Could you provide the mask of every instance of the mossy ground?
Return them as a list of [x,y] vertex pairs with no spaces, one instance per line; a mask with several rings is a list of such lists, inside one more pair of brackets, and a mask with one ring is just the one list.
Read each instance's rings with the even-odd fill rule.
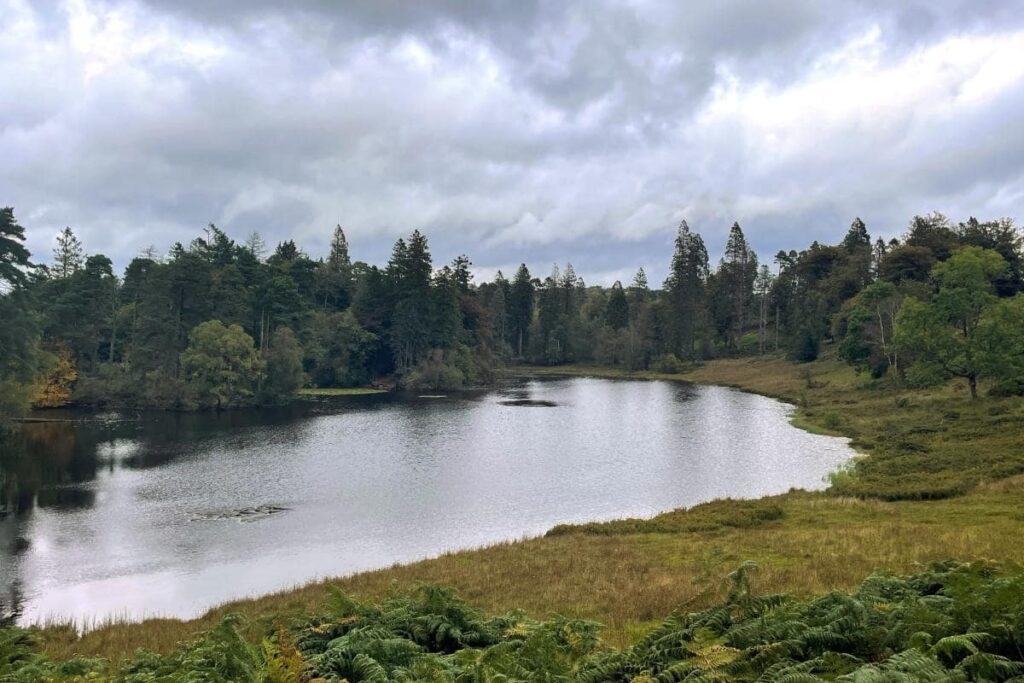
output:
[[[573,366],[531,370],[537,373],[686,380],[728,385],[788,400],[799,406],[793,421],[801,427],[845,434],[864,455],[851,470],[838,476],[829,492],[795,492],[756,501],[719,501],[646,519],[557,528],[544,537],[445,555],[429,560],[332,581],[358,597],[374,598],[421,581],[451,586],[475,606],[493,614],[518,607],[539,618],[554,613],[595,619],[609,626],[604,637],[614,644],[626,644],[676,608],[699,609],[721,598],[722,578],[745,560],[759,563],[758,591],[815,595],[856,586],[873,570],[909,572],[935,560],[994,560],[1013,566],[1024,561],[1024,398],[983,398],[971,403],[965,387],[955,384],[925,391],[900,390],[862,378],[832,358],[797,366],[780,358],[717,360],[678,376]],[[252,617],[254,630],[309,612],[326,600],[327,584],[315,583],[290,591],[223,605],[192,621],[155,619],[136,624],[112,623],[78,637],[70,627],[53,626],[43,632],[46,652],[60,659],[76,654],[122,658],[140,646],[164,653],[193,634],[214,627],[227,612],[240,612]]]

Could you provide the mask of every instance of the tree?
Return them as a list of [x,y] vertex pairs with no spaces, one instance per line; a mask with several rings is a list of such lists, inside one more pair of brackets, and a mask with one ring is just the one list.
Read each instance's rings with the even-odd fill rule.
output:
[[840,317],[845,327],[838,349],[839,356],[858,370],[869,370],[873,376],[880,377],[887,371],[898,377],[900,369],[898,348],[895,343],[894,332],[903,297],[895,285],[889,282],[879,281],[868,286],[846,303]]
[[908,297],[897,319],[896,342],[900,348],[914,356],[918,377],[953,376],[967,380],[972,399],[977,397],[977,380],[999,364],[992,356],[993,351],[985,336],[978,333],[982,320],[998,300],[994,292],[994,281],[1006,271],[1006,261],[996,252],[975,247],[966,247],[956,252],[945,262],[935,266],[932,273],[938,289],[929,303]]
[[708,254],[700,234],[692,232],[684,219],[678,227],[669,275],[664,284],[669,300],[672,339],[670,343],[671,350],[687,358],[695,357],[697,339],[703,330],[706,310],[705,308],[709,273]]
[[971,216],[967,222],[959,224],[956,231],[960,243],[966,246],[975,246],[996,251],[1007,261],[1007,270],[996,282],[996,292],[1001,296],[1010,296],[1024,289],[1024,238],[1009,217],[984,223]]
[[53,350],[52,361],[44,374],[40,379],[36,394],[32,399],[33,406],[50,408],[67,405],[71,400],[73,387],[78,375],[74,359],[70,349],[66,344],[60,343]]
[[525,264],[521,264],[512,282],[508,304],[510,325],[510,330],[514,347],[518,357],[522,358],[525,346],[528,342],[529,329],[533,318],[534,293],[534,285],[529,272]]
[[29,252],[24,246],[25,237],[24,228],[16,221],[13,207],[0,208],[0,415],[19,412],[26,407],[29,398],[27,386],[38,367],[37,346],[39,330],[33,311],[34,307],[29,290],[29,273],[33,268]]
[[651,292],[649,287],[648,278],[644,269],[641,266],[637,271],[631,284],[629,291],[635,301],[640,302],[646,301],[649,297]]
[[5,294],[16,288],[26,285],[27,281],[26,272],[33,267],[30,261],[30,254],[24,246],[25,237],[24,228],[17,223],[12,206],[0,209],[0,295]]
[[759,331],[758,335],[759,349],[759,354],[764,354],[766,345],[769,302],[769,297],[772,287],[774,279],[767,264],[763,264],[760,268],[754,283],[754,287],[758,303],[759,319]]
[[491,286],[490,284],[489,298],[485,301],[492,327],[493,335],[505,349],[512,350],[509,341],[509,310],[508,303],[511,290],[511,285],[499,269]]
[[329,257],[327,262],[331,269],[337,272],[346,271],[351,268],[351,261],[349,253],[349,246],[348,241],[342,228],[339,223],[335,228],[331,241]]
[[912,219],[904,242],[906,245],[928,249],[937,261],[945,261],[960,246],[960,242],[947,217],[940,213],[935,212],[926,216],[916,216]]
[[368,362],[376,346],[377,337],[362,328],[351,309],[340,313],[319,313],[314,316],[310,333],[312,337],[306,348],[306,359],[309,365],[309,374],[314,385],[321,387],[351,386],[364,384],[370,380]]
[[182,375],[190,392],[199,406],[219,409],[250,404],[254,398],[263,367],[252,338],[238,325],[226,326],[215,319],[196,325],[189,335],[189,345],[181,355]]
[[719,270],[723,288],[724,298],[730,307],[729,316],[731,323],[729,337],[731,346],[737,349],[745,326],[745,317],[752,298],[753,286],[757,271],[757,257],[748,245],[738,221],[733,223],[726,246],[724,260]]
[[271,337],[269,348],[264,358],[266,377],[262,387],[264,394],[268,399],[276,401],[289,398],[304,384],[305,378],[303,370],[303,350],[295,334],[290,328],[282,326],[276,329]]
[[55,277],[62,278],[69,277],[82,267],[84,258],[82,245],[69,226],[65,227],[57,236],[57,246],[54,250],[53,255],[54,264],[52,270]]
[[850,253],[865,250],[869,250],[871,246],[870,236],[863,221],[857,216],[852,223],[848,231],[841,244],[844,250]]
[[616,281],[613,285],[606,306],[604,316],[606,324],[614,330],[617,331],[627,326],[629,322],[629,305],[623,288],[620,281]]
[[396,242],[385,273],[391,296],[391,314],[389,340],[396,365],[401,372],[406,372],[425,356],[430,348],[430,342],[435,340],[437,328],[433,324],[434,303],[431,290],[432,261],[426,237],[417,230],[412,233],[407,241],[399,238]]
[[934,252],[926,247],[910,245],[901,245],[890,248],[880,259],[878,273],[879,278],[897,284],[909,282],[922,282],[927,280],[936,261]]
[[317,285],[318,299],[322,299],[323,305],[338,310],[342,310],[348,307],[351,299],[352,279],[352,267],[347,239],[340,225],[336,225],[332,238],[328,259],[317,268]]
[[1013,297],[1000,300],[992,307],[980,321],[977,334],[982,353],[982,371],[996,381],[995,390],[1005,394],[1024,395],[1024,294],[1018,294]]
[[844,275],[848,278],[853,289],[858,290],[864,287],[871,281],[873,252],[870,236],[863,221],[858,216],[852,223],[840,246],[845,254],[845,271]]
[[204,232],[205,236],[194,239],[190,245],[190,251],[209,263],[219,268],[227,266],[233,263],[236,257],[237,249],[234,241],[229,238],[227,234],[210,222]]
[[251,256],[255,261],[262,261],[264,255],[266,251],[266,244],[259,232],[253,230],[246,239],[244,248]]

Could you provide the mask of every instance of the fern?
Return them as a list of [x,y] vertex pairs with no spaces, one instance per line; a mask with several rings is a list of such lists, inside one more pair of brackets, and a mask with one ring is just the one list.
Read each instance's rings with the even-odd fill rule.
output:
[[321,611],[289,626],[261,632],[259,625],[233,617],[168,655],[141,652],[118,669],[101,660],[77,659],[56,664],[42,656],[27,632],[0,628],[0,683],[101,680],[123,683],[295,683],[317,680],[362,683],[685,683],[700,681],[788,682],[831,681],[870,683],[990,681],[1024,683],[1024,573],[1004,576],[990,566],[944,563],[907,577],[872,575],[855,591],[802,600],[777,595],[757,596],[751,584],[753,565],[745,565],[725,579],[730,588],[724,602],[699,611],[672,614],[628,648],[616,650],[602,646],[598,624],[559,616],[538,622],[515,612],[489,619],[470,608],[451,591],[425,585],[374,604],[362,603],[334,590]]

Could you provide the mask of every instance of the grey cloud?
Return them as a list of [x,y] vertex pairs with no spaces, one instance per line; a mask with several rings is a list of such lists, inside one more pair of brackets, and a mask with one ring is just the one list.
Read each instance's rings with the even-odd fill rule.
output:
[[[893,234],[915,213],[941,208],[955,217],[1013,214],[1021,202],[1024,142],[1015,115],[1022,103],[1019,74],[970,107],[937,85],[929,101],[902,101],[894,111],[844,114],[845,104],[824,109],[822,121],[808,120],[799,88],[840,76],[848,64],[821,61],[855,39],[875,35],[863,54],[884,71],[955,35],[1007,42],[1023,25],[1011,2],[884,3],[880,0],[828,5],[813,0],[702,3],[637,2],[629,3],[300,2],[83,2],[91,12],[126,11],[127,42],[99,40],[96,73],[84,79],[87,56],[72,45],[68,23],[71,5],[44,11],[15,0],[0,0],[0,14],[28,19],[0,51],[0,118],[0,204],[13,204],[30,233],[30,247],[46,256],[55,230],[70,223],[93,251],[106,251],[122,265],[141,248],[190,239],[212,220],[238,239],[258,229],[270,244],[293,236],[312,254],[322,253],[335,222],[347,226],[357,258],[386,259],[393,237],[417,227],[429,233],[439,262],[465,250],[483,270],[523,260],[542,268],[571,259],[581,273],[621,273],[645,265],[656,283],[664,272],[675,226],[684,215],[717,253],[732,220],[740,220],[762,255],[836,237],[857,213],[877,232]],[[765,100],[792,97],[776,126],[769,112],[750,111]],[[841,93],[852,112],[863,93]],[[730,89],[738,89],[739,109],[729,106]]]

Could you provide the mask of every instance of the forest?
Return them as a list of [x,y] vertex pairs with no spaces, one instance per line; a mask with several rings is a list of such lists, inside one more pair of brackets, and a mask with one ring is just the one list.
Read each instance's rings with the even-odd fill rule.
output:
[[555,365],[580,362],[674,374],[705,359],[779,352],[800,363],[815,360],[825,344],[834,344],[839,356],[860,371],[907,386],[924,386],[959,377],[977,397],[980,384],[992,393],[1018,394],[1024,391],[1024,256],[1021,234],[1011,219],[954,222],[939,213],[913,217],[900,239],[872,239],[864,222],[856,218],[836,244],[813,243],[801,251],[780,251],[769,259],[755,254],[738,223],[731,225],[723,258],[712,264],[702,235],[681,222],[668,275],[661,287],[652,287],[642,267],[631,282],[607,287],[587,285],[570,263],[541,277],[523,264],[509,278],[499,271],[492,282],[475,283],[467,255],[436,268],[425,235],[418,231],[396,241],[389,261],[383,267],[352,259],[344,229],[335,227],[328,254],[314,258],[289,239],[270,250],[256,232],[240,243],[212,224],[188,244],[175,243],[165,255],[152,248],[133,259],[119,276],[107,255],[89,253],[70,227],[59,233],[50,263],[39,263],[24,247],[25,232],[11,207],[0,210],[0,410],[10,413],[27,407],[108,404],[180,409],[219,409],[285,401],[302,387],[456,388],[489,384],[500,368],[518,364]]

